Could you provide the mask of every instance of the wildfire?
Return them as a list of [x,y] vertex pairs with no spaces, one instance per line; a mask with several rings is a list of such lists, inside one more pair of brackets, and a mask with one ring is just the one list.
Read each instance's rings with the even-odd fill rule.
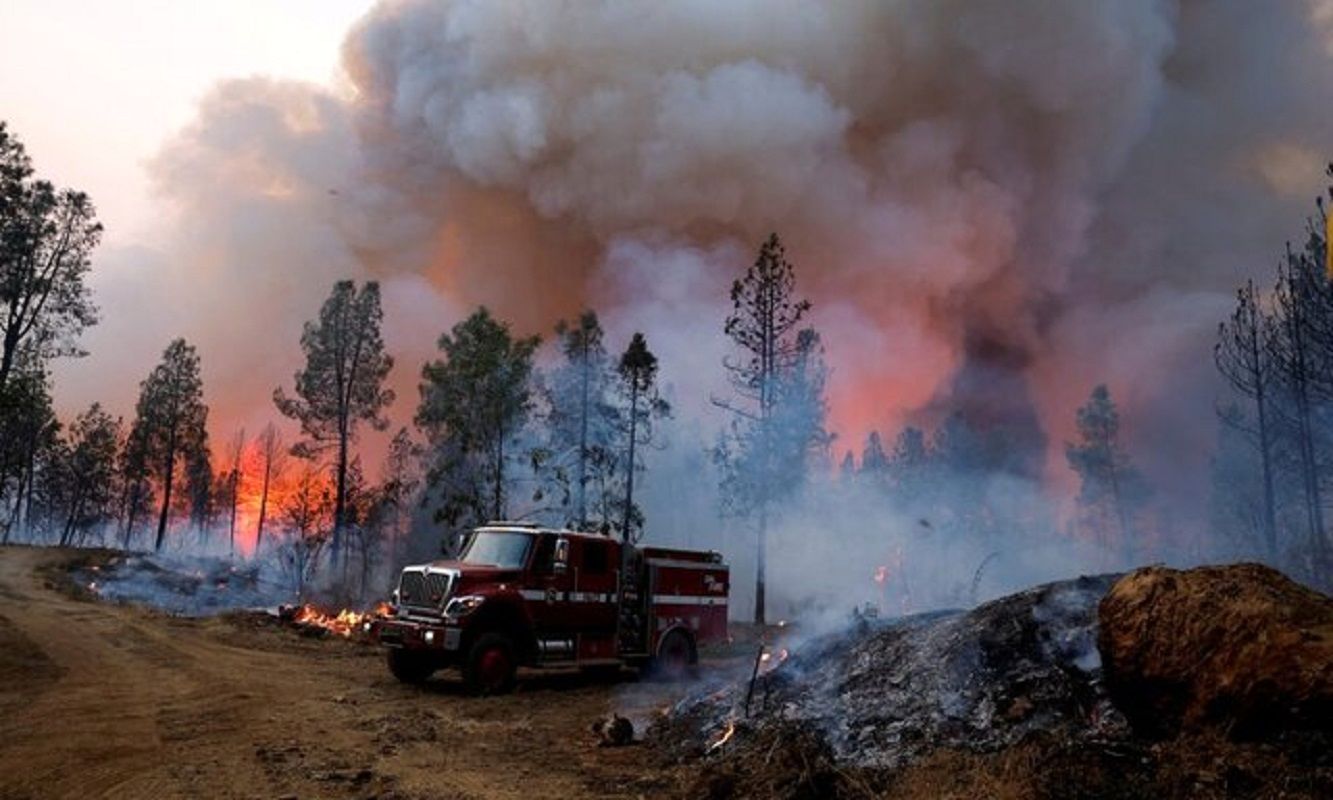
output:
[[900,544],[892,551],[888,563],[877,566],[872,577],[880,592],[879,611],[888,613],[890,604],[890,584],[894,587],[898,602],[900,614],[908,614],[912,605],[906,579],[905,560],[902,548]]
[[310,604],[303,604],[292,617],[292,622],[298,625],[321,628],[337,635],[348,637],[360,631],[363,624],[371,619],[389,616],[390,606],[386,603],[380,603],[372,611],[362,612],[343,609],[334,614],[327,613]]
[[729,719],[725,727],[708,747],[707,752],[711,753],[721,748],[734,736],[736,728],[736,724],[733,719]]
[[784,662],[789,656],[789,651],[785,648],[779,648],[776,652],[764,651],[760,657],[760,669],[762,673],[766,673],[776,668]]

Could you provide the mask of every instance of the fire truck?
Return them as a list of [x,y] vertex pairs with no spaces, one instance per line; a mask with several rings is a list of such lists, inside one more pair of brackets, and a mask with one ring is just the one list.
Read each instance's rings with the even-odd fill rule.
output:
[[368,623],[368,634],[386,648],[388,669],[402,682],[420,683],[441,668],[459,669],[469,690],[479,694],[502,693],[514,687],[517,668],[616,668],[628,666],[676,679],[696,665],[699,646],[726,638],[729,570],[719,553],[632,545],[607,535],[546,528],[519,522],[494,522],[472,531],[454,559],[404,567],[391,599],[389,615]]

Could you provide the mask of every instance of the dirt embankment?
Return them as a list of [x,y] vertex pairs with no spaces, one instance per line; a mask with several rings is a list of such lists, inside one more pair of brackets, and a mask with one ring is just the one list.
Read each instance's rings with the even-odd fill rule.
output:
[[527,680],[513,696],[482,699],[466,697],[455,679],[434,680],[425,690],[400,686],[387,674],[375,649],[335,639],[313,639],[241,618],[179,619],[133,607],[81,601],[55,589],[41,568],[75,557],[66,551],[0,547],[0,798],[451,798],[630,797],[672,795],[677,788],[674,772],[655,768],[643,747],[598,749],[588,725],[612,709],[651,711],[668,700],[661,685],[595,682],[572,673]]
[[1162,736],[1219,726],[1235,738],[1263,738],[1288,730],[1322,728],[1333,734],[1333,599],[1295,583],[1275,570],[1255,563],[1181,571],[1158,567],[1139,570],[1118,582],[1100,604],[1099,645],[1106,663],[1108,683],[1116,702],[1140,730]]

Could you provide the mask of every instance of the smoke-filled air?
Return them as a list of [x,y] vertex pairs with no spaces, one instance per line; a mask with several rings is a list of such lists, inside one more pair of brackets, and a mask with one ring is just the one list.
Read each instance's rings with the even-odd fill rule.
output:
[[692,798],[1333,797],[1333,0],[299,0],[205,4],[8,0],[0,18],[0,797]]
[[[341,536],[350,472],[363,496],[358,531],[392,484],[393,547],[368,555],[381,584],[408,552],[421,556],[489,516],[632,529],[636,538],[721,550],[737,572],[733,610],[752,603],[760,550],[765,554],[770,608],[892,601],[907,610],[968,603],[1042,578],[1153,561],[1201,562],[1245,553],[1327,580],[1326,535],[1307,512],[1323,503],[1323,399],[1306,417],[1270,407],[1262,452],[1270,488],[1254,476],[1253,391],[1235,390],[1212,353],[1241,283],[1254,280],[1264,315],[1273,304],[1274,265],[1316,238],[1333,128],[1333,20],[1326,3],[793,2],[753,3],[384,2],[345,34],[339,78],[326,86],[257,76],[218,84],[146,167],[162,214],[161,237],[142,247],[87,250],[90,325],[60,353],[19,330],[16,361],[42,376],[51,364],[60,429],[51,446],[79,449],[78,409],[99,400],[123,442],[102,514],[39,512],[31,447],[18,446],[4,472],[8,536],[255,550],[281,545],[302,487],[334,492]],[[197,467],[181,463],[170,499],[162,466],[134,467],[134,441],[152,426],[135,388],[176,338],[163,363],[188,361],[198,384]],[[373,341],[374,379],[329,401],[326,353],[351,312]],[[655,358],[649,411],[629,411],[620,357],[638,332]],[[478,389],[463,358],[490,359],[498,346],[523,377]],[[497,392],[504,410],[494,425],[447,407],[471,391]],[[761,331],[764,281],[779,286],[791,324]],[[628,468],[628,420],[645,413],[638,455]],[[1268,404],[1285,402],[1290,387],[1275,373]]]

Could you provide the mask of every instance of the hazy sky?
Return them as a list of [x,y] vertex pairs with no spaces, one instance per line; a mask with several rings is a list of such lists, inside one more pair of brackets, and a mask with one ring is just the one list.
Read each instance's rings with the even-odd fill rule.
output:
[[119,245],[144,239],[154,214],[143,165],[168,135],[191,119],[196,102],[219,79],[262,74],[330,83],[336,74],[340,42],[352,22],[373,4],[370,0],[231,0],[220,4],[177,0],[1,0],[0,5],[0,115],[27,146],[40,174],[60,184],[89,192],[107,229],[106,244]]

